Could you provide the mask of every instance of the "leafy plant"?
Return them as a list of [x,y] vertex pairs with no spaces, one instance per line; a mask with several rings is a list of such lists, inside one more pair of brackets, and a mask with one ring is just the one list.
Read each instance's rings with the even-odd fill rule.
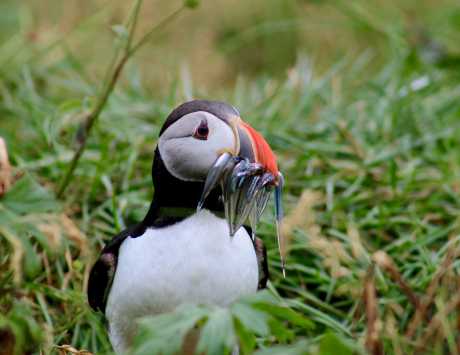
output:
[[141,327],[136,342],[134,353],[139,355],[146,354],[174,354],[180,352],[187,337],[198,337],[196,352],[213,355],[224,354],[230,354],[235,347],[239,346],[242,354],[252,354],[257,344],[261,346],[267,346],[275,342],[284,343],[293,341],[296,335],[293,328],[299,327],[305,334],[313,329],[314,324],[299,313],[283,304],[282,300],[275,298],[269,291],[264,291],[240,300],[227,308],[186,305],[172,313],[144,319],[141,323]]

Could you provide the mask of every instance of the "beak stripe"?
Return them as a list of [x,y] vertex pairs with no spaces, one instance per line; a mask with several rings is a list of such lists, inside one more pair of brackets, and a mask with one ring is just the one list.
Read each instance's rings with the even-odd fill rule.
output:
[[255,161],[261,164],[268,170],[276,177],[278,176],[278,169],[276,159],[276,157],[268,144],[261,134],[248,124],[241,120],[240,124],[245,131],[247,132],[252,144],[254,152]]

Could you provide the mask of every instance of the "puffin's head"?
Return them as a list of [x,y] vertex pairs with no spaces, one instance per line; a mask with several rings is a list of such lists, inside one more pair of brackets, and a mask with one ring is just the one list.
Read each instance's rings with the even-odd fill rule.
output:
[[[164,167],[177,183],[169,187],[178,194],[193,192],[197,186],[199,190],[194,200],[199,211],[203,207],[207,198],[213,193],[212,201],[218,191],[218,198],[223,204],[226,218],[232,235],[248,220],[254,230],[270,196],[271,191],[275,190],[275,206],[277,221],[281,220],[281,190],[283,179],[278,169],[275,156],[268,144],[259,132],[243,121],[235,108],[222,102],[199,100],[185,102],[170,113],[160,132],[157,153],[160,157]],[[157,191],[162,189],[156,186]]]
[[185,103],[176,108],[168,117],[160,132],[158,148],[167,170],[175,177],[184,181],[205,181],[216,160],[224,153],[228,153],[234,157],[239,157],[260,165],[275,176],[279,175],[275,157],[269,146],[261,135],[241,119],[236,109],[222,102],[199,100],[193,100]]

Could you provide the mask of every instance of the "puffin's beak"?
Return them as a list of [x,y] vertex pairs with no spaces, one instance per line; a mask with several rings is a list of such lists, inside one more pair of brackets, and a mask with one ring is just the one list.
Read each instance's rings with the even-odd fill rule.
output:
[[282,214],[281,193],[284,179],[278,169],[275,155],[262,135],[239,117],[234,117],[229,123],[235,135],[235,149],[231,152],[222,152],[208,174],[200,201],[197,209],[202,209],[206,197],[219,183],[222,190],[226,218],[232,237],[244,223],[248,220],[254,235],[259,220],[268,202],[271,193],[274,188],[275,204],[275,211],[278,240],[284,270],[283,250],[279,231]]

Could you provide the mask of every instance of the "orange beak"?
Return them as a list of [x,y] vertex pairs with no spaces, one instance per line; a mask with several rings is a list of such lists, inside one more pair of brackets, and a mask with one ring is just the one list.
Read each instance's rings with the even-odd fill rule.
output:
[[[247,123],[240,119],[238,122],[238,129],[240,141],[240,154],[244,156],[244,152],[248,150],[252,151],[253,155],[253,161],[258,163],[262,165],[265,169],[272,173],[275,178],[277,179],[279,175],[279,172],[277,164],[276,157],[269,145],[261,134],[251,126]],[[250,147],[245,147],[248,143],[250,144]]]

